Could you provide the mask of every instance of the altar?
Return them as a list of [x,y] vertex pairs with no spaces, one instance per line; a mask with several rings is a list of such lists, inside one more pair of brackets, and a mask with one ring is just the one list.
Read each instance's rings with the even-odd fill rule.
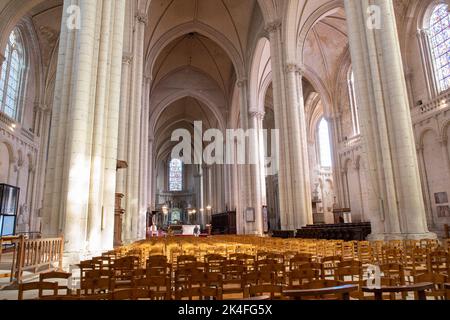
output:
[[176,236],[199,236],[201,233],[201,226],[199,225],[171,225],[169,228],[169,234]]

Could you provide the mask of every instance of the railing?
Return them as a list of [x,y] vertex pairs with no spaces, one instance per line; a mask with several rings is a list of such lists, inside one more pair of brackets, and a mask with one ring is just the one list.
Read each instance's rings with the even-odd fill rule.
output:
[[357,135],[357,136],[352,137],[344,142],[344,146],[347,148],[349,148],[361,143],[361,135]]
[[422,116],[428,113],[445,109],[449,107],[450,105],[450,91],[447,91],[426,104],[419,106],[416,107],[413,112],[413,118],[418,116]]
[[0,112],[0,122],[4,123],[5,125],[9,127],[12,127],[17,124],[16,123],[15,121],[2,112]]
[[[23,273],[26,271],[31,271],[34,273],[41,271],[48,271],[56,269],[62,270],[63,255],[64,249],[64,237],[32,240],[27,240],[24,236],[20,236],[17,246],[14,267],[15,282],[21,283],[24,278]],[[55,268],[54,264],[58,264],[58,268]]]

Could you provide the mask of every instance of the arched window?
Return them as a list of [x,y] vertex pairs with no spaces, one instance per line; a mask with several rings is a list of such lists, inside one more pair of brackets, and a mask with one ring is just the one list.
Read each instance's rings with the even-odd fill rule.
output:
[[320,163],[321,167],[331,168],[332,166],[331,145],[330,140],[329,129],[329,125],[326,119],[322,118],[323,119],[319,122],[318,131],[319,153],[320,159]]
[[431,55],[433,62],[435,76],[439,93],[444,91],[450,88],[450,17],[447,4],[439,4],[434,8],[429,21],[429,36]]
[[24,77],[25,63],[25,54],[23,44],[23,40],[19,30],[16,28],[11,32],[5,51],[5,59],[1,67],[0,82],[0,110],[11,118],[19,121],[20,94]]
[[179,159],[172,159],[169,163],[169,191],[172,192],[178,192],[183,190],[183,164],[181,160]]
[[356,101],[355,87],[354,82],[355,84],[354,73],[352,69],[350,69],[348,75],[348,87],[351,112],[352,119],[353,131],[354,135],[359,135],[360,133],[359,119],[358,108]]

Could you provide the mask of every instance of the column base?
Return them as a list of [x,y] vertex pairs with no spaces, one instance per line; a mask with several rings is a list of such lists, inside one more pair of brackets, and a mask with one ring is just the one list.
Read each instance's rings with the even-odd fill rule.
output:
[[370,241],[381,241],[400,240],[418,240],[429,239],[433,240],[438,239],[437,235],[435,233],[429,232],[425,232],[427,233],[419,233],[397,234],[371,234],[366,238]]

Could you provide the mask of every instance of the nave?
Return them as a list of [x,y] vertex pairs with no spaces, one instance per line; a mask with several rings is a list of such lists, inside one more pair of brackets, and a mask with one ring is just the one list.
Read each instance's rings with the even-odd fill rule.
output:
[[25,282],[18,286],[18,299],[62,300],[258,300],[300,300],[304,299],[325,300],[442,300],[450,298],[450,286],[448,279],[450,268],[449,240],[441,242],[436,240],[384,241],[356,241],[348,242],[332,240],[282,239],[245,236],[215,236],[206,238],[194,238],[176,237],[138,242],[128,246],[124,246],[70,267],[74,274],[57,271],[40,274],[39,281]]

